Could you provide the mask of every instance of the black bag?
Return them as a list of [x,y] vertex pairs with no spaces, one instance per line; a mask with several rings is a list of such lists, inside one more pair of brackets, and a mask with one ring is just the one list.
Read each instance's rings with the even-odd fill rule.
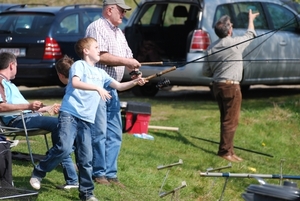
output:
[[10,142],[6,141],[0,141],[0,187],[11,187],[13,186],[12,175],[12,157],[10,147]]

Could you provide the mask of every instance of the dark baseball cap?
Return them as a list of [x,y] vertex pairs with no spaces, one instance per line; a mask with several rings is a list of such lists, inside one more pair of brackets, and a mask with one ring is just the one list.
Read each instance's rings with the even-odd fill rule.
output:
[[103,5],[117,5],[125,10],[130,10],[133,9],[129,6],[125,4],[124,0],[103,0]]

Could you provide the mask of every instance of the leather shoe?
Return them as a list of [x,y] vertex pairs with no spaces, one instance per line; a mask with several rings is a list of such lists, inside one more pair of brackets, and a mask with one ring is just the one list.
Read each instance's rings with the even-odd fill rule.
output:
[[232,155],[226,155],[220,156],[219,154],[220,157],[231,162],[236,162],[239,160],[235,159]]
[[238,161],[243,161],[243,159],[234,154],[231,156],[236,159]]
[[105,176],[102,176],[94,178],[94,181],[99,184],[106,185],[110,185],[111,184],[107,179]]

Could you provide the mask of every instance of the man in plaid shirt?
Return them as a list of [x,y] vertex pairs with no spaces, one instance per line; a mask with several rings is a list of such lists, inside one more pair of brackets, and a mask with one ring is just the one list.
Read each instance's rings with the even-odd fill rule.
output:
[[[93,37],[98,41],[100,52],[100,61],[96,66],[106,71],[111,77],[120,82],[123,78],[125,67],[126,67],[131,71],[139,68],[141,65],[133,56],[132,52],[128,45],[125,37],[122,31],[118,26],[122,23],[122,19],[127,11],[132,9],[124,3],[124,0],[103,0],[103,6],[102,17],[89,25],[86,31],[86,37]],[[117,177],[117,162],[122,140],[122,124],[120,110],[120,104],[117,91],[107,86],[106,90],[109,91],[112,98],[106,102],[103,101],[99,104],[94,126],[94,132],[92,133],[93,147],[93,175],[95,182],[106,185],[115,184],[123,188],[126,187],[120,183]]]

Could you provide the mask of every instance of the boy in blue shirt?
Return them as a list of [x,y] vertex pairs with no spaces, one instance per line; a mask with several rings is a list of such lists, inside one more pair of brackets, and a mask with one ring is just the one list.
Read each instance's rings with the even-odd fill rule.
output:
[[50,149],[45,159],[41,160],[39,164],[34,169],[30,181],[31,186],[36,189],[40,189],[40,182],[47,172],[51,171],[67,156],[73,151],[72,147],[75,140],[75,153],[79,174],[79,196],[81,200],[94,201],[98,200],[93,194],[94,185],[92,178],[92,149],[91,128],[94,123],[96,112],[100,101],[106,101],[112,97],[103,87],[109,86],[121,91],[131,88],[138,84],[143,86],[146,82],[142,77],[128,82],[120,83],[113,79],[103,70],[95,67],[95,64],[100,60],[100,56],[97,42],[94,38],[88,37],[79,40],[75,45],[75,52],[84,60],[79,60],[74,63],[70,69],[69,80],[68,84],[66,88],[66,93],[63,98],[60,110],[58,123],[59,135],[60,139],[58,143]]

